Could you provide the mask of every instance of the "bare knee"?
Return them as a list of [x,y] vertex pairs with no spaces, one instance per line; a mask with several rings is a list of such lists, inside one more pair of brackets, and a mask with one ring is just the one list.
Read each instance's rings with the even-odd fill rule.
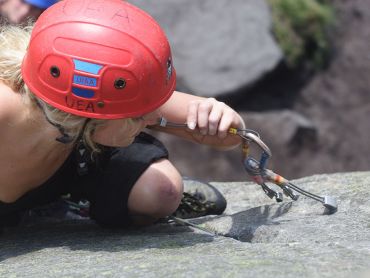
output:
[[149,167],[142,175],[135,184],[129,196],[128,203],[128,207],[131,214],[134,215],[148,216],[154,219],[167,216],[173,213],[177,208],[181,200],[183,188],[182,180],[181,176],[174,166],[167,160],[163,159],[156,162],[149,166]]

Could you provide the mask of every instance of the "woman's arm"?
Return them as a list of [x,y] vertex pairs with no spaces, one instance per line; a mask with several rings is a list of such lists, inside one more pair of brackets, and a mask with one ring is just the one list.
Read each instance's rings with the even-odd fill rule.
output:
[[205,98],[179,92],[175,91],[169,100],[158,109],[159,114],[169,122],[181,124],[187,124],[187,128],[181,128],[150,126],[150,128],[179,136],[185,139],[223,149],[229,149],[237,146],[242,142],[238,136],[227,133],[230,127],[239,128],[244,128],[244,124],[243,120],[238,113],[224,103],[220,102],[213,98]]

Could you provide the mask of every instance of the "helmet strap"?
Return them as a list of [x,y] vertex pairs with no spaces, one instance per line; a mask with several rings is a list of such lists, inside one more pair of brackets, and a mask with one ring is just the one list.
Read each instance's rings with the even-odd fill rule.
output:
[[[61,134],[61,136],[56,137],[55,140],[63,144],[67,144],[71,143],[74,139],[70,135],[66,133],[64,128],[60,125],[55,123],[50,120],[44,110],[42,105],[36,97],[36,103],[43,113],[45,117],[46,120],[52,125],[58,129]],[[85,128],[86,124],[85,122],[83,130]]]

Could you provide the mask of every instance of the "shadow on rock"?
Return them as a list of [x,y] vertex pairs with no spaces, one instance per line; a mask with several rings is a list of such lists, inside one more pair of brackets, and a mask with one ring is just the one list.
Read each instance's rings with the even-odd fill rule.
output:
[[[281,223],[273,219],[280,217],[288,212],[292,206],[292,202],[276,205],[269,205],[253,208],[230,216],[232,220],[232,225],[229,231],[226,235],[234,238],[244,242],[252,242],[256,231],[260,226],[273,225],[278,225]],[[271,234],[266,237],[275,237],[277,235]],[[266,241],[269,241],[268,238],[266,238]]]
[[[285,203],[255,207],[229,216],[221,216],[210,219],[206,218],[193,221],[191,222],[198,224],[203,224],[205,227],[215,231],[220,235],[227,237],[230,237],[243,242],[254,242],[255,234],[258,228],[262,226],[278,225],[281,223],[275,219],[288,213],[292,206],[293,202]],[[267,234],[262,241],[269,242],[277,236],[276,231],[275,231],[270,234]],[[261,242],[261,239],[257,240]]]
[[176,226],[163,223],[143,228],[121,229],[109,229],[101,228],[91,221],[85,220],[83,221],[63,221],[52,223],[40,223],[33,225],[7,229],[0,236],[1,243],[0,254],[0,262],[6,259],[50,248],[61,248],[73,251],[108,252],[118,252],[134,250],[140,250],[153,248],[160,249],[176,249],[213,241],[213,237],[205,234],[195,234],[189,227]]

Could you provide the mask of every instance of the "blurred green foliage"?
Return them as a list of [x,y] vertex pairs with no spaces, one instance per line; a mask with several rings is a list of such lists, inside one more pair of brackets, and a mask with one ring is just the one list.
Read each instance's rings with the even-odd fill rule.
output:
[[315,69],[320,69],[324,67],[328,60],[331,46],[328,34],[328,30],[334,25],[335,17],[334,8],[330,5],[329,0],[268,0],[271,7],[273,22],[273,32],[277,40],[285,55],[287,64],[290,68],[295,68],[303,65],[311,67]]

